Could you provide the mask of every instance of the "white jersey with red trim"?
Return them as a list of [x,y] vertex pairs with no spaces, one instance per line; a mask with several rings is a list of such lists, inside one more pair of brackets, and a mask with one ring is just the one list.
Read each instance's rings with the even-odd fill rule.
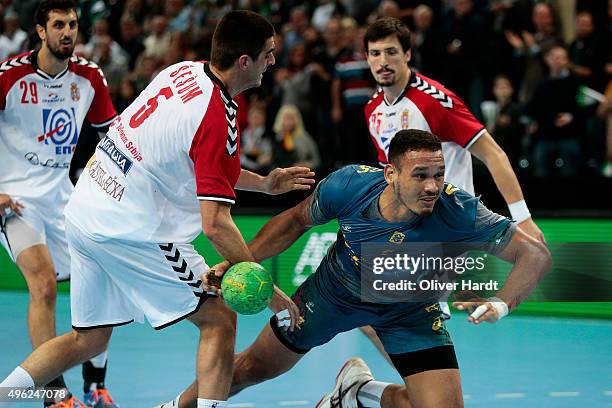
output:
[[446,167],[445,176],[446,180],[468,192],[474,194],[471,154],[467,149],[487,130],[469,111],[460,98],[437,82],[413,71],[406,89],[400,97],[391,103],[386,100],[382,90],[375,94],[365,107],[365,112],[370,134],[378,152],[378,159],[381,164],[387,163],[387,155],[391,139],[400,129],[417,129],[429,131],[440,138]]
[[0,180],[0,192],[8,194],[15,199],[46,208],[57,208],[61,211],[73,188],[68,176],[69,167],[82,126],[85,119],[95,127],[107,126],[116,116],[104,77],[98,66],[82,58],[74,56],[69,60],[66,70],[53,77],[37,68],[37,52],[29,52],[0,63],[0,159],[1,163]]
[[66,219],[94,239],[101,240],[109,238],[164,243],[189,243],[201,232],[201,219],[198,199],[234,203],[235,197],[234,186],[240,174],[239,132],[236,120],[237,106],[222,83],[212,73],[207,63],[186,61],[171,66],[160,72],[138,97],[111,125],[106,137],[98,144],[96,151],[79,180],[65,211]]

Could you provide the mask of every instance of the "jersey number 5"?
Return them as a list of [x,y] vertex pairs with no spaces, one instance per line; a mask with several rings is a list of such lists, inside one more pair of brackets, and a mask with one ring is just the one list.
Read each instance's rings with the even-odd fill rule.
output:
[[146,105],[141,106],[141,107],[131,118],[129,124],[131,128],[136,128],[143,124],[146,119],[152,114],[153,114],[158,107],[158,98],[163,95],[166,99],[166,100],[171,98],[174,95],[170,87],[166,87],[159,90],[158,94],[148,100]]

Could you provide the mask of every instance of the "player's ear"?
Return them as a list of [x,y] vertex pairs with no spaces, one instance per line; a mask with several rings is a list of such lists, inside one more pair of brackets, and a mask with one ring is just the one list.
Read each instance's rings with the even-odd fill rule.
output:
[[237,63],[240,70],[246,70],[252,62],[251,58],[247,55],[242,55],[238,58]]
[[384,177],[388,184],[392,184],[394,181],[397,175],[397,171],[396,167],[392,164],[391,165],[390,163],[385,166],[384,171]]
[[38,35],[41,40],[41,41],[45,41],[46,37],[46,35],[45,28],[38,24],[36,24],[35,28]]
[[411,59],[412,53],[411,54],[411,49],[410,49],[405,53],[406,59],[406,63],[409,63]]

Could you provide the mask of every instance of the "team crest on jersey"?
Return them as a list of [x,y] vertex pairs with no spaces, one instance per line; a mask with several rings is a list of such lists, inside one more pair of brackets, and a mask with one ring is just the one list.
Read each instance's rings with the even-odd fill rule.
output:
[[78,137],[78,130],[76,116],[74,107],[69,109],[43,109],[43,133],[37,137],[37,141],[46,145],[50,145],[54,146],[56,155],[72,154],[76,145]]
[[72,100],[76,102],[80,100],[80,94],[79,89],[77,83],[73,82],[70,86],[70,91]]
[[393,233],[389,240],[389,242],[396,244],[401,244],[404,240],[406,235],[404,233],[397,231]]
[[408,129],[409,127],[409,112],[408,110],[404,110],[402,113],[401,118],[401,125],[402,129]]

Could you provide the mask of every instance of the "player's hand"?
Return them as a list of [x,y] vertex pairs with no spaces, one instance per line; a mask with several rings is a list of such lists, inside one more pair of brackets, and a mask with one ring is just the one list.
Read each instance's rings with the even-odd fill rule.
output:
[[455,301],[452,305],[459,310],[464,310],[469,314],[468,318],[468,322],[475,324],[479,324],[482,322],[495,323],[509,313],[508,310],[507,304],[498,298],[493,298],[485,299],[472,294],[472,300],[466,301]]
[[274,288],[274,296],[268,307],[276,314],[279,327],[283,328],[287,331],[293,332],[300,319],[300,314],[299,309],[292,300],[291,298],[275,285]]
[[228,261],[224,261],[211,267],[207,272],[203,274],[201,278],[204,291],[209,294],[213,294],[219,296],[221,295],[221,278],[229,268],[231,266]]
[[546,244],[545,238],[542,232],[539,228],[535,223],[532,218],[528,218],[517,225],[521,230],[530,236],[538,240],[544,244]]
[[7,215],[11,211],[18,215],[21,215],[21,210],[24,206],[18,202],[13,200],[9,195],[0,193],[0,215]]
[[266,193],[272,195],[276,195],[288,192],[294,190],[309,190],[315,182],[314,177],[316,174],[306,167],[290,167],[288,168],[277,168],[271,171],[265,178],[263,187]]

